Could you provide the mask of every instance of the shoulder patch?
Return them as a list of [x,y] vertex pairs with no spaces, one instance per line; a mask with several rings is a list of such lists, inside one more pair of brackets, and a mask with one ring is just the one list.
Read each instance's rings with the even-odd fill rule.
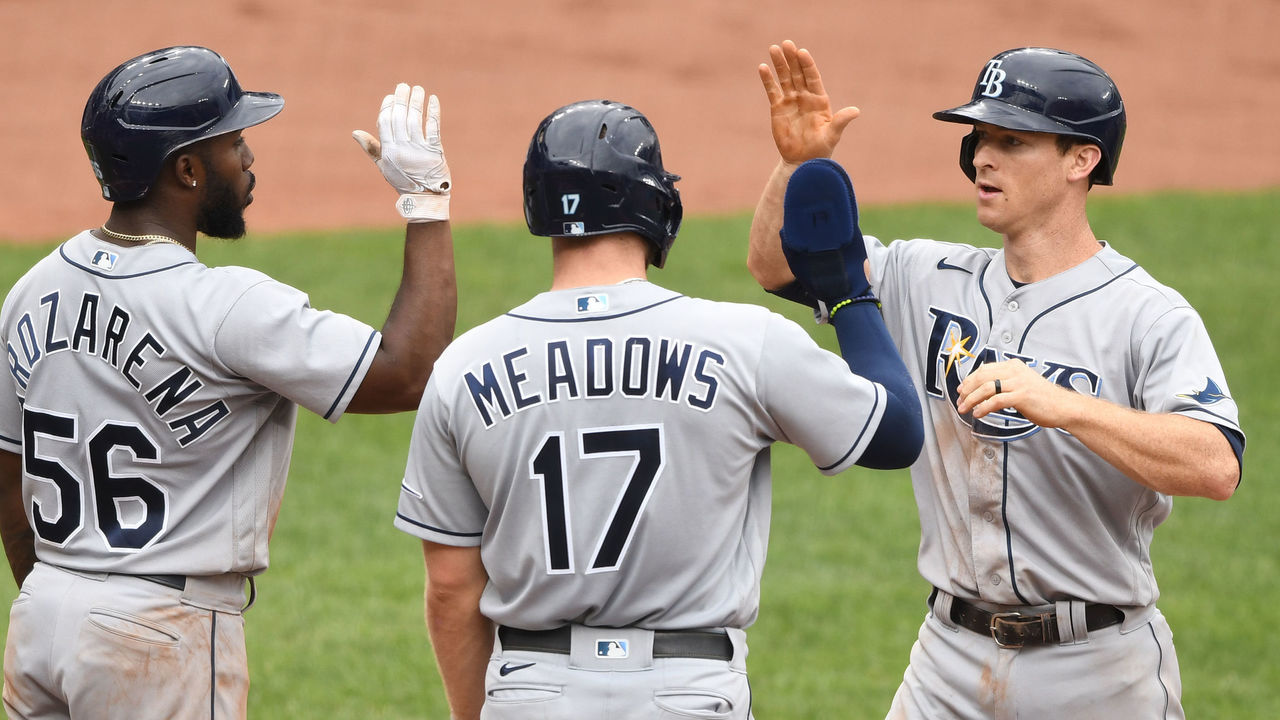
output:
[[1193,393],[1178,394],[1177,397],[1189,399],[1203,405],[1211,405],[1225,399],[1229,399],[1221,390],[1214,380],[1210,378],[1206,378],[1206,385],[1204,389]]

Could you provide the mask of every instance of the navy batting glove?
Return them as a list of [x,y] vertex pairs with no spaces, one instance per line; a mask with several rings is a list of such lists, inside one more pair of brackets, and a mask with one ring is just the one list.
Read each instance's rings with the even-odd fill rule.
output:
[[857,206],[851,181],[841,166],[828,158],[806,161],[794,172],[787,186],[784,202],[784,219],[781,235],[783,253],[801,288],[820,303],[816,315],[821,323],[828,313],[833,313],[850,302],[874,301],[864,270],[866,252],[858,222]]

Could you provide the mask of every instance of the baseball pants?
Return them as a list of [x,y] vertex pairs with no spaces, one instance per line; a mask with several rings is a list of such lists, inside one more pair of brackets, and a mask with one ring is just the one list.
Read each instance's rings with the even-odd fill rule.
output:
[[744,631],[728,629],[733,648],[731,660],[677,657],[653,657],[653,632],[635,628],[594,628],[574,625],[571,629],[571,646],[567,653],[505,649],[498,637],[486,674],[486,701],[481,714],[482,720],[579,720],[583,718],[608,718],[612,720],[686,720],[691,717],[712,720],[751,720],[751,698],[745,663],[747,651]]
[[1153,608],[1148,621],[1109,626],[1057,644],[1002,648],[991,637],[957,626],[934,611],[928,614],[910,654],[910,663],[885,720],[1081,720],[1184,720],[1178,663],[1168,622],[1158,610]]
[[134,576],[70,571],[37,562],[12,605],[4,659],[3,702],[11,720],[65,720],[72,717],[108,720],[239,719],[247,715],[248,675],[243,626],[244,581],[243,577],[188,578],[184,591]]

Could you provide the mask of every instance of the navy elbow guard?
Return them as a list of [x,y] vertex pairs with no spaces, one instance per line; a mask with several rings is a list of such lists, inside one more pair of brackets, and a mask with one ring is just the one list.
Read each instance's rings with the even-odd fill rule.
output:
[[860,302],[879,303],[873,295],[863,267],[866,252],[858,222],[857,206],[851,181],[840,165],[828,159],[815,159],[803,163],[795,172],[788,183],[784,203],[784,219],[781,235],[782,249],[799,287],[787,286],[773,293],[813,307],[818,322],[825,322],[843,307]]

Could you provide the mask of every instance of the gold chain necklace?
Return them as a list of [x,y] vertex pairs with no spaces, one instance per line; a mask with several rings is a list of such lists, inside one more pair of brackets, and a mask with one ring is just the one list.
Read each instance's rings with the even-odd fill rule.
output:
[[187,247],[175,239],[164,235],[152,234],[136,235],[121,233],[111,230],[104,224],[99,227],[103,233],[112,238],[131,243],[143,243],[144,245],[165,244],[172,244],[184,247]]

